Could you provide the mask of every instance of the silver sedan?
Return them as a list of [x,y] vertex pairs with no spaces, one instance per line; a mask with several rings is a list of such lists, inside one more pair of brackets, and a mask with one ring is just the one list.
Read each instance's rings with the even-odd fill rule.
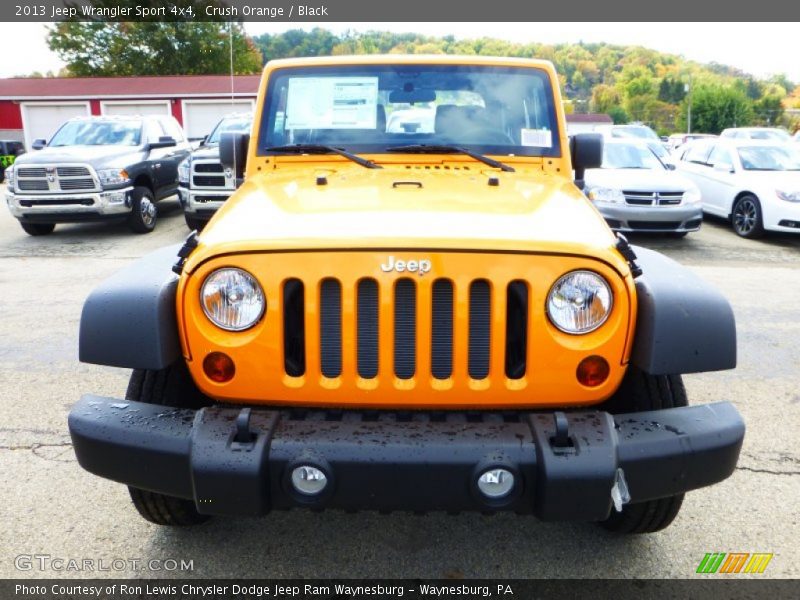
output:
[[644,142],[606,139],[604,143],[603,162],[601,168],[588,170],[585,175],[585,193],[598,209],[613,230],[624,232],[662,232],[681,237],[690,232],[699,230],[702,223],[701,193],[693,183],[675,171],[673,166],[663,163]]

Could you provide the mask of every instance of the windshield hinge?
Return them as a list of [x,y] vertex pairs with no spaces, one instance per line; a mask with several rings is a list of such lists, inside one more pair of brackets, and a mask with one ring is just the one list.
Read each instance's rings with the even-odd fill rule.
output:
[[198,245],[197,231],[192,231],[186,239],[183,245],[178,252],[178,261],[172,266],[172,271],[178,275],[181,275],[186,260]]
[[617,241],[616,248],[627,262],[630,268],[633,278],[639,277],[643,272],[640,266],[635,262],[637,257],[625,236],[620,233],[616,233]]

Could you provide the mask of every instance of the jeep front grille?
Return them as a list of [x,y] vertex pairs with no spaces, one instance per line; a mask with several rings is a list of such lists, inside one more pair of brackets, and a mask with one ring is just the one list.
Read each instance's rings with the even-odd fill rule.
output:
[[[319,372],[326,378],[334,379],[342,375],[346,332],[343,327],[343,306],[353,306],[354,312],[355,372],[360,379],[369,380],[377,378],[380,370],[381,345],[388,343],[392,350],[383,357],[392,361],[391,371],[398,380],[409,381],[419,377],[418,366],[438,380],[448,380],[452,375],[458,354],[472,380],[488,379],[491,370],[493,347],[503,353],[499,364],[505,364],[504,375],[509,379],[521,379],[526,373],[528,333],[528,290],[526,282],[515,280],[504,286],[494,287],[487,279],[472,280],[467,289],[468,309],[462,318],[454,314],[456,289],[453,282],[447,279],[432,280],[400,278],[393,282],[380,284],[374,279],[367,278],[359,281],[353,290],[345,289],[337,279],[325,278],[316,286],[292,278],[283,284],[283,330],[284,372],[296,378],[305,374],[307,353],[319,359]],[[311,326],[318,330],[318,337],[312,336],[313,342],[305,336]],[[492,345],[493,335],[505,340],[503,345]],[[308,343],[318,343],[318,349],[308,349]],[[457,322],[464,330],[457,330]],[[312,293],[318,298],[307,298]],[[465,349],[458,353],[459,345]],[[390,310],[380,310],[388,305]]]

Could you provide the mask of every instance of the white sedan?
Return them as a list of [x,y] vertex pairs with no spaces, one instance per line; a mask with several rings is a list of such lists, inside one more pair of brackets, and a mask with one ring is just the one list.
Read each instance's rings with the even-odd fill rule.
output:
[[796,145],[746,139],[720,139],[711,141],[701,140],[686,145],[677,164],[678,169],[695,183],[700,190],[704,212],[729,219],[735,232],[744,238],[756,238],[763,234],[765,230],[800,233],[800,149]]

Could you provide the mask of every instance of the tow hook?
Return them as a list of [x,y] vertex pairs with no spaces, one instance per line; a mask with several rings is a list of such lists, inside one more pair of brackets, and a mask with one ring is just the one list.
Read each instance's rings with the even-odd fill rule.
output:
[[614,507],[617,512],[621,512],[624,505],[630,502],[631,499],[627,483],[622,468],[617,468],[615,474],[613,485],[611,489],[611,497]]
[[564,454],[575,453],[575,447],[569,433],[569,423],[565,413],[557,410],[553,415],[555,430],[555,435],[549,439],[555,454]]
[[257,436],[250,428],[251,408],[243,408],[236,417],[235,424],[235,433],[231,443],[231,450],[247,450],[251,449]]

